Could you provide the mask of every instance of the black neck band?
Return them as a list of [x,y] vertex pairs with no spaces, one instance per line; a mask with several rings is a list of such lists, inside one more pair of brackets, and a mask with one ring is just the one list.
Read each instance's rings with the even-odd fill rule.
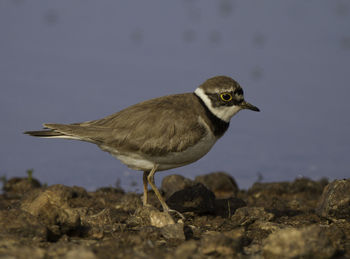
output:
[[219,118],[211,112],[201,98],[194,93],[195,97],[196,96],[203,107],[205,111],[207,116],[212,123],[214,131],[215,132],[213,132],[216,137],[220,137],[225,133],[229,126],[229,122],[227,122]]

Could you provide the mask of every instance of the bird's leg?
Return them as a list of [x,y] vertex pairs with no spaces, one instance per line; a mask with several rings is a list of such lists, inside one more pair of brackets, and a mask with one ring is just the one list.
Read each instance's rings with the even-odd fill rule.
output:
[[151,171],[148,173],[147,178],[148,182],[156,195],[161,204],[163,208],[163,211],[169,211],[169,207],[168,206],[165,202],[160,192],[156,186],[154,180],[154,174],[155,174],[158,167],[158,165],[154,165]]
[[148,171],[144,171],[143,174],[143,188],[144,192],[143,199],[143,204],[144,206],[148,205],[148,179],[147,179],[150,172]]
[[161,204],[163,208],[163,211],[167,213],[171,212],[175,212],[178,215],[183,219],[185,219],[185,217],[179,212],[175,210],[169,208],[165,201],[164,200],[160,192],[156,186],[154,180],[154,174],[155,174],[158,167],[158,165],[154,165],[154,166],[150,172],[148,173],[147,178],[148,181],[157,197]]

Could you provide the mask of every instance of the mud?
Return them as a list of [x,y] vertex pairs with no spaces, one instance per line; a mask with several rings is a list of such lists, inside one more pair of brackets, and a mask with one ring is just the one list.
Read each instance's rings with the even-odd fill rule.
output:
[[15,178],[5,182],[0,199],[0,254],[1,258],[169,258],[350,258],[350,180],[336,180],[330,183],[326,180],[314,181],[303,178],[290,182],[268,183],[256,183],[248,190],[239,190],[233,178],[224,173],[215,173],[197,177],[195,181],[174,175],[164,178],[161,189],[170,207],[182,213],[186,219],[179,217],[176,213],[168,214],[161,212],[161,207],[154,194],[150,190],[149,194],[152,206],[142,207],[142,194],[127,193],[120,189],[108,187],[89,192],[80,187],[69,187],[61,185],[42,186],[38,180],[33,178]]

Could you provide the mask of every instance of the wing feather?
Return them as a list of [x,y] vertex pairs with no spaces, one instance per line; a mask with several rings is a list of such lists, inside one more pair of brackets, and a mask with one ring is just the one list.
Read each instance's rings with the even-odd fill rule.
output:
[[[96,144],[123,152],[133,151],[142,153],[148,155],[163,155],[169,152],[178,152],[182,151],[198,142],[201,138],[207,134],[206,127],[198,122],[198,112],[203,108],[192,92],[186,94],[172,95],[160,98],[152,99],[129,107],[119,112],[98,120],[91,121],[66,125],[60,124],[45,124],[46,127],[70,136],[77,136],[82,140],[92,142]],[[188,111],[194,110],[193,113]]]

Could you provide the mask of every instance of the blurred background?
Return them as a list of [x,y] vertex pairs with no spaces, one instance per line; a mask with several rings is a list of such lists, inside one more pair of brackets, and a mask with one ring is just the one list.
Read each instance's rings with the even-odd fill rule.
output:
[[176,93],[191,92],[206,79],[216,75],[229,75],[244,87],[246,100],[259,107],[261,112],[242,111],[232,119],[229,130],[206,156],[192,165],[159,173],[156,177],[158,185],[164,176],[177,173],[190,178],[215,171],[225,171],[233,176],[241,188],[249,188],[254,181],[271,181],[292,180],[299,177],[339,179],[349,177],[350,155],[350,101],[350,5],[348,1],[304,0],[282,1],[234,0],[125,1],[65,0],[56,1],[2,0],[0,7],[0,177],[26,176],[26,169],[34,169],[34,177],[47,184],[79,185],[91,190],[104,186],[113,186],[117,183],[127,190],[141,191],[142,173],[129,169],[107,153],[100,151],[96,145],[76,141],[32,138],[21,133],[26,130],[38,130],[43,122],[70,123],[101,118],[146,99]]

